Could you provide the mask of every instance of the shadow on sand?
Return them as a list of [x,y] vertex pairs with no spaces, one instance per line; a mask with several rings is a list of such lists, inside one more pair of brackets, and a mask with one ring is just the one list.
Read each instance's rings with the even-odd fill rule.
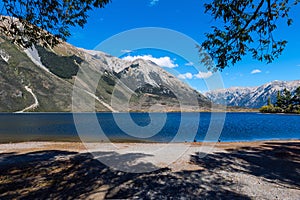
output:
[[201,159],[197,156],[201,153],[192,156],[191,161],[196,164],[201,166],[206,169],[224,170],[244,173],[253,175],[259,177],[263,177],[268,181],[274,183],[287,185],[291,188],[300,189],[300,142],[288,142],[282,143],[272,142],[268,142],[258,147],[244,147],[237,149],[228,149],[226,153],[218,153],[209,155]]
[[[136,174],[137,173],[126,173],[114,170],[102,164],[96,160],[89,154],[80,154],[72,152],[60,151],[42,151],[23,154],[9,153],[0,155],[0,199],[86,199],[87,197],[118,198],[169,199],[168,198],[178,199],[182,198],[191,199],[249,199],[249,197],[238,193],[239,185],[235,182],[224,178],[221,173],[215,173],[221,170],[237,170],[236,165],[240,166],[240,170],[246,173],[266,178],[267,180],[285,183],[295,187],[299,187],[299,167],[300,143],[286,143],[278,145],[277,143],[268,143],[260,147],[254,148],[249,147],[233,150],[229,150],[229,153],[218,153],[209,155],[201,159],[196,155],[191,155],[191,162],[204,168],[200,170],[173,172],[167,168],[161,169],[153,172]],[[109,158],[111,154],[119,157],[116,158],[121,160],[128,156],[133,160],[149,155],[138,154],[118,155],[114,152],[98,152],[97,155]],[[137,167],[151,167],[152,163],[142,163]],[[123,162],[124,167],[132,168],[132,162]]]

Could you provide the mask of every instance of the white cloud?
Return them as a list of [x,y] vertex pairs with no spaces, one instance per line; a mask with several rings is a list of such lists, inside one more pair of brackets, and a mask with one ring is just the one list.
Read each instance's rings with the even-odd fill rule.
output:
[[154,6],[160,1],[158,0],[151,0],[149,4],[150,7]]
[[153,62],[162,67],[173,68],[178,67],[178,64],[175,64],[173,60],[169,57],[164,57],[156,58],[151,55],[145,55],[143,56],[127,56],[123,58],[123,60],[132,61],[136,60],[137,59],[149,60]]
[[211,72],[199,72],[199,73],[194,75],[196,79],[197,78],[202,79],[206,79],[212,76],[214,74]]
[[206,79],[212,76],[214,74],[211,72],[200,72],[197,74],[192,74],[188,72],[184,74],[180,74],[179,73],[178,78],[183,79],[194,79],[192,78],[199,79]]
[[257,69],[254,70],[250,73],[253,74],[257,74],[263,72],[261,70]]
[[194,63],[192,62],[188,62],[190,63],[186,63],[185,66],[194,66]]
[[192,74],[188,72],[188,73],[183,74],[179,74],[178,77],[178,78],[183,79],[192,79],[193,78],[193,74]]
[[122,52],[120,53],[132,53],[134,51],[125,49],[120,51]]

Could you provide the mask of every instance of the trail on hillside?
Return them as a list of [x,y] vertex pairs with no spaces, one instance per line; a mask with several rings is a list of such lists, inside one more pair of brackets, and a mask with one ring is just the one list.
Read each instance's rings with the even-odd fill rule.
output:
[[32,89],[27,86],[25,86],[26,91],[27,91],[32,95],[34,99],[34,103],[31,105],[20,111],[15,112],[17,113],[21,113],[25,112],[29,110],[32,110],[38,107],[39,105],[39,103],[37,97],[33,92]]
[[107,108],[113,112],[119,112],[117,111],[108,104],[103,101],[98,97],[96,95],[89,92],[85,90],[85,92],[99,102]]

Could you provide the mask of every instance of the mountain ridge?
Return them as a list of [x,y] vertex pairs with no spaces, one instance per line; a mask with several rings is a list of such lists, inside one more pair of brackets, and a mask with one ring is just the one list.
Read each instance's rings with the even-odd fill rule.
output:
[[[80,110],[77,104],[78,108],[81,112],[93,110],[99,112],[147,111],[155,105],[164,106],[166,111],[189,111],[206,110],[210,109],[211,103],[207,98],[183,82],[154,63],[146,60],[125,61],[102,52],[77,48],[69,44],[64,42],[51,49],[38,46],[25,50],[9,42],[5,37],[0,36],[0,112],[16,112],[24,110],[25,108],[32,108],[31,112],[69,112],[73,110],[72,105],[73,91],[75,82],[78,81],[83,92],[82,99],[77,99],[83,102],[89,102]],[[111,97],[116,91],[116,85],[118,86],[119,92],[123,98],[117,99],[117,104],[113,107]],[[187,105],[191,102],[185,101],[190,97],[195,97],[198,105]],[[81,77],[76,75],[82,71],[92,77]],[[130,99],[129,106],[125,107],[124,101]],[[182,107],[179,96],[184,96],[183,105]],[[124,84],[119,86],[117,84],[121,78]],[[129,95],[128,91],[136,93],[132,97],[127,95]],[[32,94],[36,95],[38,102],[38,107],[35,100]],[[94,81],[92,75],[98,75]],[[94,109],[89,105],[95,105]],[[32,107],[29,105],[36,105]]]
[[225,89],[217,90],[204,93],[205,96],[210,99],[213,103],[231,106],[236,106],[250,108],[259,108],[267,104],[268,98],[271,98],[272,103],[276,102],[277,93],[278,91],[282,92],[285,88],[293,92],[300,86],[300,80],[288,81],[284,81],[274,80],[274,81],[255,87],[233,87]]

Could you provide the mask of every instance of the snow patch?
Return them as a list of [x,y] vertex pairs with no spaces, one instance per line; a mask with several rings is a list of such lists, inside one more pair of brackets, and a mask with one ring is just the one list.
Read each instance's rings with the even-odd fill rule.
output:
[[292,92],[296,90],[296,88],[300,86],[300,80],[294,81],[273,81],[258,87],[236,87],[225,89],[211,91],[204,94],[207,98],[211,99],[214,103],[223,104],[230,106],[236,106],[254,108],[258,108],[266,104],[269,97],[274,104],[278,91],[283,91],[285,88]]
[[32,45],[32,47],[27,49],[24,51],[29,58],[30,58],[32,62],[41,68],[49,73],[51,73],[52,74],[49,69],[42,64],[41,59],[37,50],[34,45],[33,47]]
[[0,55],[3,60],[4,60],[7,64],[10,58],[10,55],[7,53],[2,49],[0,49]]

